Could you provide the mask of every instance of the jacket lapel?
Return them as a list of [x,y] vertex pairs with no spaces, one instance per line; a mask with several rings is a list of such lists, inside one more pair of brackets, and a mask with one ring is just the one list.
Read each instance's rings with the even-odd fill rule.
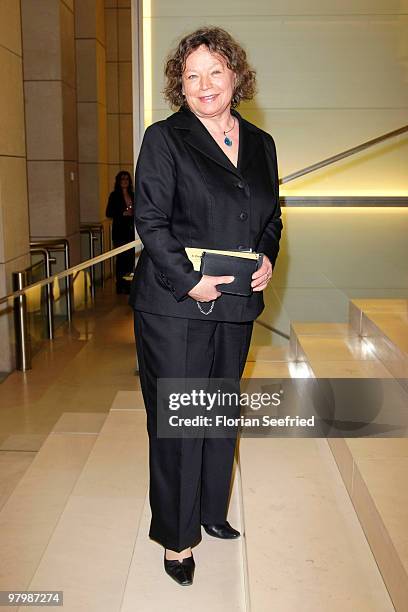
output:
[[198,118],[188,108],[182,107],[178,112],[173,115],[175,128],[185,131],[184,139],[186,143],[229,171],[241,178],[243,178],[242,172],[249,164],[256,151],[257,143],[257,135],[248,128],[246,123],[236,111],[232,109],[232,114],[237,118],[240,124],[240,137],[238,161],[238,167],[235,167]]

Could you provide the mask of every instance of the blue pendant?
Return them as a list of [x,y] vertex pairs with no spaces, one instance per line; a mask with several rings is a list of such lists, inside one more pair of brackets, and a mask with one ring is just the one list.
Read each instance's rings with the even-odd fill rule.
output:
[[233,143],[231,139],[230,139],[226,136],[224,140],[224,143],[228,146],[232,146]]

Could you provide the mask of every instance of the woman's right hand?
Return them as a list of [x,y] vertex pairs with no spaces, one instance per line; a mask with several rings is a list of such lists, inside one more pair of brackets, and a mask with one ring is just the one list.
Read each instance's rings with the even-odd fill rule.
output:
[[188,293],[188,295],[197,301],[204,302],[208,302],[217,299],[221,294],[221,292],[217,290],[216,285],[226,283],[230,283],[234,281],[235,276],[221,276],[203,275],[201,279]]

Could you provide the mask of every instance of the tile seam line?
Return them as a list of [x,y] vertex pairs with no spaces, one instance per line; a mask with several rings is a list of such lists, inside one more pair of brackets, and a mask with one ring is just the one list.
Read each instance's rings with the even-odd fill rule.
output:
[[95,36],[75,36],[74,40],[76,41],[79,40],[86,40],[95,41],[101,45],[105,50],[106,48],[106,44],[98,38]]
[[21,54],[18,53],[14,50],[1,43],[0,44],[0,48],[3,49],[4,49],[13,55],[18,58],[22,61],[23,58],[22,51]]

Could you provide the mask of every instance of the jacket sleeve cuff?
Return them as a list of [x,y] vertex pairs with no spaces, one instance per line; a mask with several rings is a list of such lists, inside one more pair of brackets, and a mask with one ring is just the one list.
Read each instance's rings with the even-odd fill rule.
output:
[[160,275],[163,281],[167,286],[173,295],[175,299],[179,302],[189,297],[188,292],[202,279],[202,274],[198,271],[192,270],[186,278],[182,281],[177,281],[176,287],[162,272]]
[[277,244],[276,247],[267,247],[260,245],[259,246],[258,251],[264,253],[269,259],[271,263],[273,268],[275,267],[275,263],[279,252],[279,244]]

